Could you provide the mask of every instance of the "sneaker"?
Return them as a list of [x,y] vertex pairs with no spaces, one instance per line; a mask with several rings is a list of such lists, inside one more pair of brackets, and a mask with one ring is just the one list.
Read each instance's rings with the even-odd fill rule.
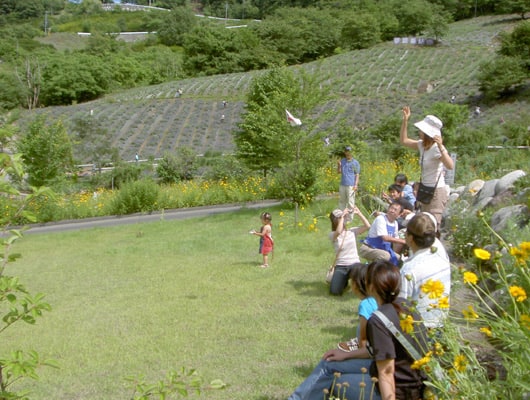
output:
[[351,352],[358,349],[359,348],[359,344],[357,338],[353,338],[348,341],[338,343],[338,349],[339,349],[346,352]]

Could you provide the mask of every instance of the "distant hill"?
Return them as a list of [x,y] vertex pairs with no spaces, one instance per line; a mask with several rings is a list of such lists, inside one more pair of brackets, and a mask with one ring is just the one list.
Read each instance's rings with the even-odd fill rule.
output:
[[[442,43],[436,46],[425,46],[388,42],[366,50],[349,52],[293,68],[304,68],[318,76],[322,85],[329,86],[336,97],[323,108],[338,110],[337,118],[331,124],[344,120],[350,125],[361,128],[373,126],[390,115],[399,111],[402,105],[410,104],[416,116],[435,102],[447,101],[455,94],[457,103],[468,104],[471,112],[475,105],[481,105],[482,113],[481,121],[471,120],[470,124],[496,122],[500,117],[515,118],[528,110],[528,93],[521,98],[491,107],[478,103],[480,97],[476,75],[480,64],[492,56],[497,46],[497,37],[500,32],[510,30],[520,19],[508,16],[478,18],[454,23]],[[158,157],[181,146],[190,146],[199,154],[209,150],[230,152],[234,150],[232,135],[244,109],[244,99],[253,77],[263,72],[257,71],[249,73],[229,74],[182,80],[164,84],[134,89],[110,95],[92,102],[67,106],[38,109],[34,113],[43,113],[67,121],[79,115],[92,115],[100,120],[111,136],[113,145],[119,148],[122,159],[132,159],[137,151],[144,158],[151,156]],[[26,112],[20,122],[26,124],[32,113]],[[177,94],[180,87],[183,91],[182,97]],[[227,106],[223,108],[223,101],[227,101]]]

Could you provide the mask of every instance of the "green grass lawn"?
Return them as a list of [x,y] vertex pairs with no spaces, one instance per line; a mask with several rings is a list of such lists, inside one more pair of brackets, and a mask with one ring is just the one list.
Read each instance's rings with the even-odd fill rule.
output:
[[[27,234],[12,250],[23,254],[22,260],[8,266],[7,275],[18,275],[32,293],[44,292],[53,309],[33,326],[21,324],[2,334],[0,354],[17,348],[36,350],[44,358],[51,358],[59,361],[60,369],[42,368],[39,382],[25,381],[21,386],[33,390],[30,398],[36,400],[107,399],[129,399],[133,389],[124,378],[128,376],[144,376],[151,382],[164,378],[166,372],[184,367],[196,368],[206,380],[221,379],[228,385],[227,389],[204,393],[200,398],[215,399],[285,399],[312,369],[324,351],[354,333],[358,300],[350,293],[338,298],[329,296],[324,281],[326,267],[333,259],[333,252],[327,237],[330,227],[327,215],[336,205],[335,198],[317,203],[302,214],[318,216],[317,232],[292,227],[292,210],[285,210],[285,216],[280,216],[281,207],[271,208],[276,247],[270,269],[259,269],[258,239],[247,232],[252,228],[259,228],[259,209],[181,221],[169,221],[51,234]],[[279,230],[279,222],[284,222],[286,228]]]

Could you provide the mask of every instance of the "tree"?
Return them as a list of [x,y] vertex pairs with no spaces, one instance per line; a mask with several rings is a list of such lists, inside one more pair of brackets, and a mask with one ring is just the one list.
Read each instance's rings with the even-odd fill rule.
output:
[[530,0],[503,0],[497,2],[496,8],[499,12],[506,13],[515,13],[520,15],[524,21],[526,13],[530,12]]
[[505,96],[513,92],[517,86],[526,81],[528,74],[524,67],[521,59],[515,57],[499,56],[494,59],[481,65],[478,78],[480,82],[480,89],[488,99]]
[[530,21],[526,21],[518,24],[509,35],[505,33],[501,35],[501,47],[498,52],[499,54],[511,57],[520,57],[525,63],[526,67],[530,69]]
[[339,44],[341,24],[337,23],[337,19],[332,15],[330,10],[313,8],[283,8],[276,10],[274,15],[254,27],[264,46],[284,55],[287,64],[291,65],[296,63],[305,62],[332,55]]
[[57,121],[49,125],[46,122],[46,117],[41,115],[30,124],[29,129],[22,137],[17,144],[18,150],[21,154],[28,174],[28,182],[34,186],[40,186],[49,185],[62,180],[66,177],[66,173],[71,171],[73,167],[72,146],[66,130],[61,121]]
[[[246,111],[234,138],[237,150],[237,157],[253,170],[262,171],[265,176],[271,171],[278,177],[279,183],[274,190],[282,196],[290,199],[297,205],[311,200],[317,169],[325,162],[327,155],[323,150],[322,138],[326,135],[326,131],[317,128],[327,115],[316,116],[315,109],[328,98],[327,90],[319,88],[316,77],[308,74],[303,70],[299,70],[297,75],[286,69],[274,69],[256,78],[253,82],[247,97]],[[302,126],[291,126],[286,119],[286,108],[303,121]]]
[[29,59],[25,59],[24,72],[15,71],[20,84],[24,87],[24,92],[27,108],[31,110],[38,106],[40,93],[42,82],[42,70],[38,59],[33,61]]
[[92,100],[104,94],[110,87],[112,80],[112,71],[109,70],[100,57],[86,54],[75,53],[66,58],[58,54],[48,57],[45,63],[42,74],[41,101],[44,106],[56,105],[63,105]]
[[379,42],[381,34],[378,25],[377,19],[372,14],[364,13],[355,16],[344,21],[341,34],[341,39],[345,47],[351,50],[358,49],[368,48]]
[[163,183],[174,183],[185,180],[192,180],[197,170],[197,156],[191,148],[182,147],[178,149],[175,155],[167,153],[158,164],[157,171],[158,176]]
[[409,35],[414,36],[420,34],[431,34],[437,39],[447,32],[448,26],[448,22],[451,18],[450,14],[441,7],[426,0],[413,0],[405,2],[397,2],[395,10],[395,14],[399,22],[399,35]]
[[530,76],[530,22],[525,21],[518,24],[510,34],[503,34],[501,37],[501,46],[497,54],[496,58],[483,64],[480,69],[479,78],[481,89],[486,97],[493,98],[506,95],[516,90],[522,84],[526,82]]
[[176,7],[164,17],[158,30],[158,36],[161,43],[167,46],[176,46],[174,45],[182,46],[184,43],[184,35],[192,30],[197,24],[197,18],[191,8],[185,7]]
[[104,164],[110,162],[111,158],[115,151],[112,146],[108,132],[104,125],[96,116],[89,115],[74,117],[70,131],[73,136],[73,153],[75,158],[83,162],[92,162],[97,168],[101,168]]

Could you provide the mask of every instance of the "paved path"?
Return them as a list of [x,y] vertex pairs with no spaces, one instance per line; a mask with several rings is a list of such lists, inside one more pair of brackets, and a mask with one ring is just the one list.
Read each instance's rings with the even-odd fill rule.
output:
[[113,226],[127,224],[133,224],[163,220],[173,220],[186,219],[236,211],[244,209],[257,209],[264,208],[281,204],[281,201],[273,200],[266,200],[258,202],[213,206],[208,206],[169,210],[147,214],[137,214],[122,216],[103,217],[66,221],[29,225],[29,229],[23,234],[49,233],[60,232],[98,227]]

